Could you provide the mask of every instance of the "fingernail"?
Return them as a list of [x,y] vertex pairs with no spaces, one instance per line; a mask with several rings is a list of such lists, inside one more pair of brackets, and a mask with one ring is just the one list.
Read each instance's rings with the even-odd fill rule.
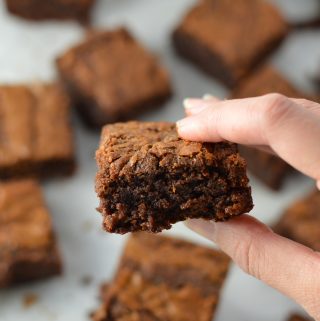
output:
[[190,219],[185,222],[186,226],[195,232],[208,239],[214,242],[216,241],[216,223],[213,221],[206,220],[200,219]]
[[184,129],[184,128],[188,126],[189,121],[188,118],[183,118],[185,119],[182,119],[176,122],[176,124],[178,132],[179,132]]
[[204,94],[203,97],[204,100],[210,100],[215,98],[213,95],[209,94]]
[[186,98],[183,102],[184,108],[187,109],[191,109],[199,107],[201,104],[198,102],[202,100],[197,99],[187,98]]

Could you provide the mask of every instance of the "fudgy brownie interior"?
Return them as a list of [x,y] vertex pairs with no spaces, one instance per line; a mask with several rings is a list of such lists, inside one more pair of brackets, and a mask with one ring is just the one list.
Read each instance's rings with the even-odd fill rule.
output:
[[206,144],[184,141],[178,137],[174,124],[168,123],[146,123],[131,122],[105,126],[103,133],[100,147],[96,154],[99,170],[96,180],[96,188],[100,201],[99,211],[104,215],[104,227],[111,232],[125,233],[129,231],[144,230],[155,232],[170,228],[172,223],[189,218],[203,218],[221,221],[251,210],[252,206],[251,192],[246,175],[246,168],[244,160],[238,154],[236,145],[228,143]]

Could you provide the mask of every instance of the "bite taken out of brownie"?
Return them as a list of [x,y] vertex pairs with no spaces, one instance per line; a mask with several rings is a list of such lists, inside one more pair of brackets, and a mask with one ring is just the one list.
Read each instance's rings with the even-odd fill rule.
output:
[[266,1],[260,0],[199,0],[196,4],[186,15],[173,33],[173,43],[175,48],[179,55],[193,62],[203,70],[224,83],[229,87],[233,87],[254,68],[264,60],[268,54],[272,52],[282,41],[288,33],[288,26],[286,22],[275,7]]
[[8,9],[11,13],[29,20],[39,20],[56,19],[60,20],[71,19],[75,19],[85,23],[89,21],[90,11],[92,7],[95,2],[95,0],[36,0],[6,0],[6,4]]
[[57,67],[61,77],[85,123],[91,127],[100,129],[105,124],[129,119],[148,110],[162,105],[171,95],[171,86],[168,72],[162,67],[157,58],[142,46],[131,34],[126,28],[118,28],[113,30],[99,31],[91,31],[83,42],[70,49],[57,59]]
[[239,154],[236,145],[228,142],[218,143],[203,143],[186,141],[178,137],[175,124],[160,122],[129,122],[108,125],[103,128],[100,146],[96,153],[98,172],[96,176],[96,191],[100,200],[98,211],[103,215],[104,227],[108,232],[123,233],[142,230],[153,232],[159,232],[164,229],[169,229],[173,223],[191,218],[201,218],[219,221],[224,221],[230,218],[250,211],[253,206],[251,192],[246,174],[246,164]]

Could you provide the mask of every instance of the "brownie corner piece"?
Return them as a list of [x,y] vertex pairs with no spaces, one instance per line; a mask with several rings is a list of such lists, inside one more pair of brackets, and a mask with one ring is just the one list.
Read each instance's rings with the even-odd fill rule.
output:
[[45,178],[57,176],[69,176],[75,171],[75,159],[72,127],[70,123],[70,102],[68,97],[62,87],[55,83],[42,83],[33,85],[1,85],[0,88],[0,119],[1,137],[3,138],[0,142],[0,179],[6,179],[30,177]]
[[74,19],[80,21],[81,23],[85,23],[89,22],[90,18],[90,11],[96,0],[52,0],[48,1],[38,0],[6,0],[6,5],[9,12],[13,14],[21,17],[26,19],[39,21],[43,20],[52,19],[62,20],[69,19]]
[[22,283],[46,278],[56,275],[61,274],[62,268],[62,264],[57,244],[55,238],[49,213],[45,205],[40,187],[36,181],[30,180],[22,180],[20,181],[15,181],[0,183],[0,288]]
[[107,123],[131,119],[138,114],[150,109],[161,105],[170,97],[172,92],[169,74],[165,68],[161,66],[157,58],[146,50],[132,35],[127,29],[122,27],[113,30],[99,31],[91,31],[83,42],[75,46],[59,57],[56,62],[60,75],[85,122],[92,127],[100,128]]
[[279,234],[294,241],[304,245],[316,251],[320,251],[320,193],[318,190],[314,190],[303,198],[295,202],[286,210],[284,212],[282,216],[274,227],[274,231]]
[[145,233],[134,233],[129,239],[126,246],[115,277],[102,296],[102,304],[92,317],[93,321],[122,320],[146,320],[150,321],[165,320],[173,321],[177,320],[191,321],[196,320],[211,321],[214,315],[219,302],[220,293],[228,272],[230,260],[224,253],[182,240]]
[[96,176],[96,191],[100,200],[99,211],[103,214],[104,227],[108,232],[123,233],[141,230],[155,232],[170,228],[172,224],[189,218],[201,218],[222,221],[250,211],[253,207],[251,193],[246,174],[246,163],[239,155],[236,145],[229,142],[212,144],[185,141],[178,137],[175,124],[158,122],[129,122],[108,125],[103,128],[100,145],[96,153],[98,172]]
[[233,87],[247,74],[257,65],[264,60],[265,56],[275,49],[285,37],[288,32],[288,25],[280,14],[273,5],[261,0],[240,0],[235,2],[230,0],[201,0],[188,12],[174,32],[172,36],[173,44],[178,54],[187,59],[193,62],[203,70],[220,80],[228,86]]

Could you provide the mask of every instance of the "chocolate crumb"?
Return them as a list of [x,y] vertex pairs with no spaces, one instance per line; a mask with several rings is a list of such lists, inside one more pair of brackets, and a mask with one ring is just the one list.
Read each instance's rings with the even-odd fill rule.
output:
[[23,298],[23,304],[24,308],[29,308],[38,302],[39,298],[37,294],[33,293],[27,293]]

